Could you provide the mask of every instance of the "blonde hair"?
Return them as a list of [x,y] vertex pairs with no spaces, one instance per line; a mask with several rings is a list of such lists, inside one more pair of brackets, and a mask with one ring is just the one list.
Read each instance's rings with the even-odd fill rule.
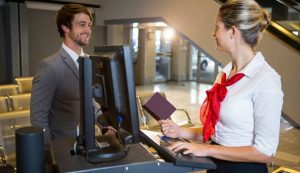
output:
[[261,8],[262,7],[253,0],[229,0],[223,4],[219,10],[219,16],[222,21],[227,29],[229,29],[234,26],[238,28],[242,32],[242,36],[246,43],[252,47],[256,46],[262,37],[262,33],[267,27],[270,23],[271,19],[269,12],[265,9]]

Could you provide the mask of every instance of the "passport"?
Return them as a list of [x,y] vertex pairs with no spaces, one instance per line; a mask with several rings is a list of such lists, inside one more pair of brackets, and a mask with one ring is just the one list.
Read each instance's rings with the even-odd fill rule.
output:
[[154,118],[158,121],[159,120],[165,120],[169,118],[170,118],[171,115],[176,109],[167,99],[157,92],[153,94],[153,95],[142,107]]

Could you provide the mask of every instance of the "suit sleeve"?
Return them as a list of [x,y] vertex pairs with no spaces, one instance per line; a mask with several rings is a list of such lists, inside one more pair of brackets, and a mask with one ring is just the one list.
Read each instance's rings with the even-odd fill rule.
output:
[[37,126],[43,128],[44,130],[45,139],[45,143],[49,143],[51,139],[50,133],[49,122],[49,115],[53,99],[55,94],[56,88],[56,84],[55,75],[54,71],[49,64],[45,62],[41,62],[38,66],[34,76],[32,89],[31,102],[30,108],[31,110],[31,116],[30,114],[31,123],[33,126]]

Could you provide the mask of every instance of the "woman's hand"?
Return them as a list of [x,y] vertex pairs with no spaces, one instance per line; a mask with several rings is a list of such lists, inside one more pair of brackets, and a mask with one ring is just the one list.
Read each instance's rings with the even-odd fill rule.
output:
[[200,157],[208,156],[208,153],[210,145],[208,144],[201,144],[185,142],[177,142],[168,147],[171,150],[175,152],[180,151],[178,150],[182,150],[184,151],[183,154],[193,154],[195,156],[202,156]]
[[178,125],[171,120],[162,120],[158,121],[161,126],[162,133],[168,137],[173,138],[179,138],[180,128]]

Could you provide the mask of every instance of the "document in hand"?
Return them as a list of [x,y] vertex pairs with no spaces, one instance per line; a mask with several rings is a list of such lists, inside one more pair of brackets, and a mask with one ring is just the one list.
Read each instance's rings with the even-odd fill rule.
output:
[[168,119],[171,115],[176,109],[167,99],[157,92],[143,105],[143,108],[157,120],[166,119]]

